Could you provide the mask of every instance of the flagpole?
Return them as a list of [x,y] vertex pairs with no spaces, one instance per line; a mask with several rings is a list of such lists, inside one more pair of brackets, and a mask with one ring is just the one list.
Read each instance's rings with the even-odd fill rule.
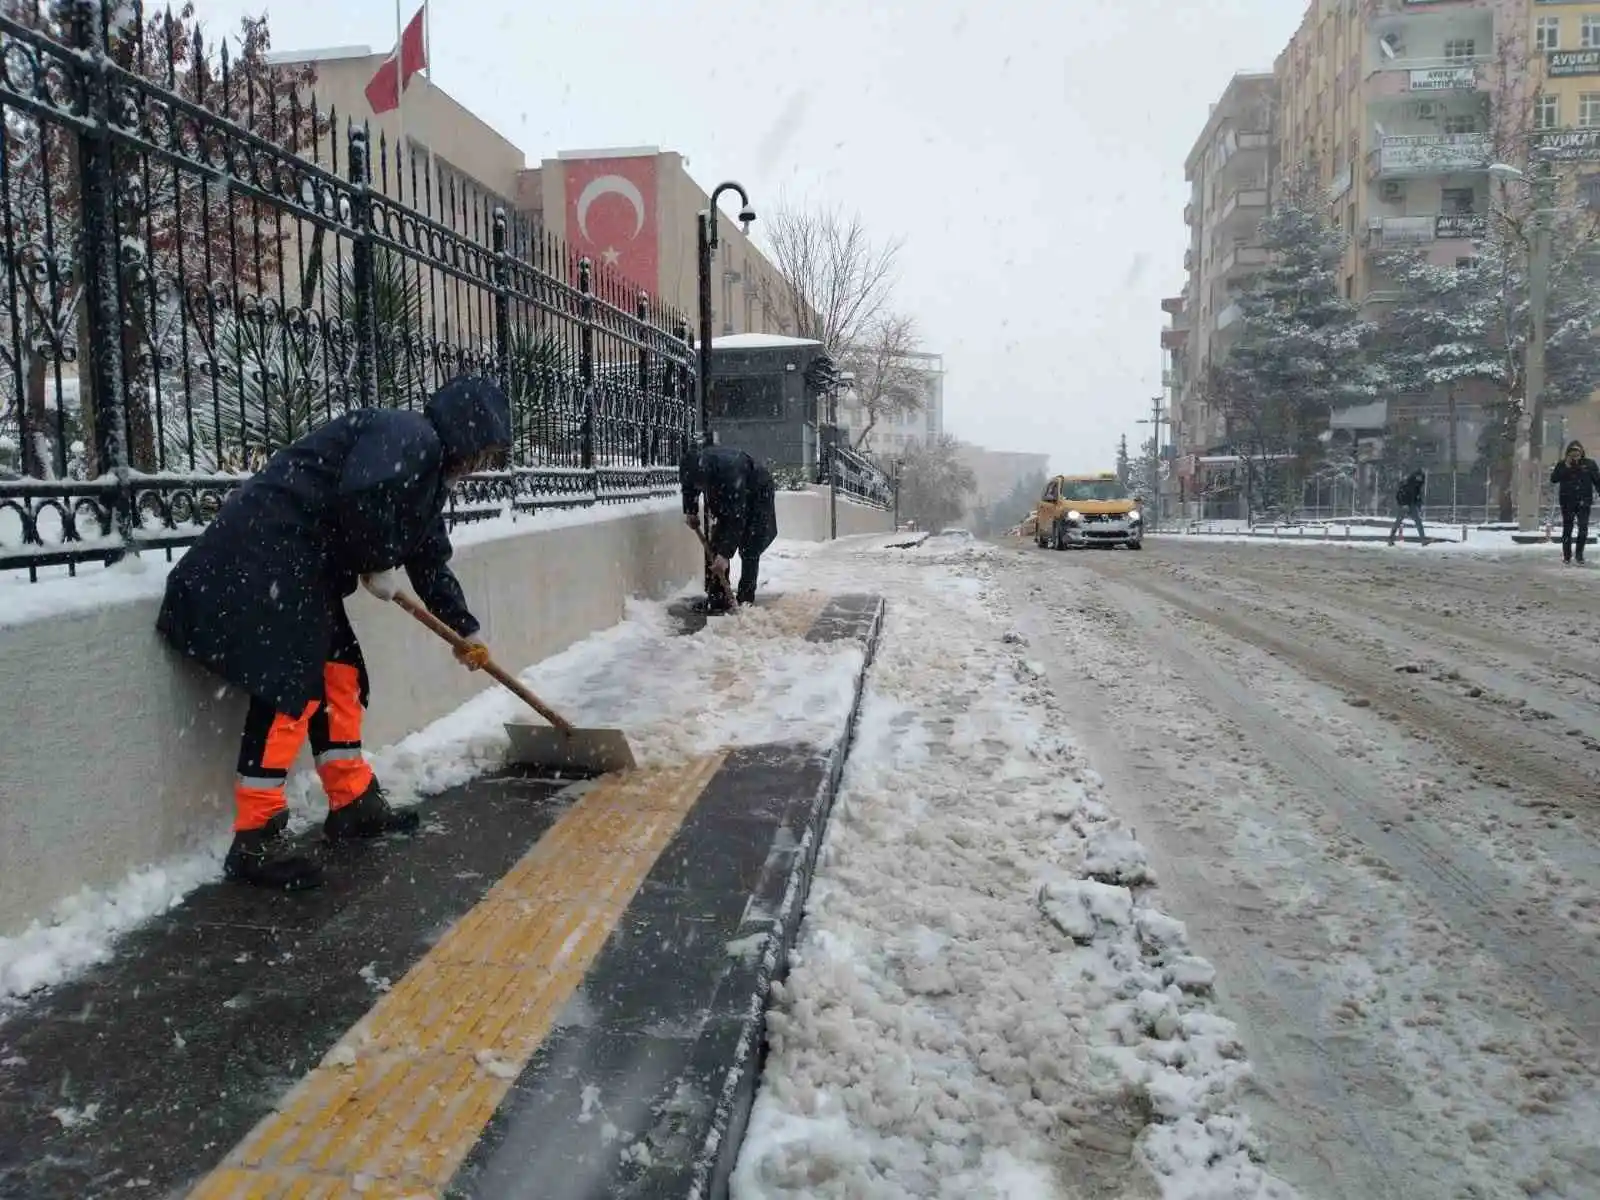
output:
[[[427,87],[432,88],[432,45],[431,30],[432,0],[423,0],[424,28],[424,70]],[[431,135],[427,140],[427,166],[428,180],[430,188],[436,185],[434,155]]]
[[397,88],[397,116],[398,130],[396,164],[396,180],[403,185],[402,153],[405,147],[404,88],[404,62],[403,45],[404,27],[402,21],[402,0],[395,0],[396,36],[394,46],[395,77]]

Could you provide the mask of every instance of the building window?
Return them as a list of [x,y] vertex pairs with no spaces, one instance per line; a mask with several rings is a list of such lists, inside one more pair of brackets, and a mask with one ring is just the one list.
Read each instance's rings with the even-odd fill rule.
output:
[[1588,14],[1581,17],[1580,32],[1580,46],[1584,48],[1600,48],[1600,14]]
[[1534,128],[1540,130],[1557,129],[1560,124],[1560,115],[1559,96],[1552,94],[1541,94],[1535,98],[1533,116]]
[[1542,17],[1537,19],[1535,27],[1535,44],[1537,49],[1543,51],[1556,50],[1560,48],[1560,30],[1561,22],[1559,17]]
[[1473,188],[1444,188],[1441,192],[1441,212],[1447,215],[1471,215],[1474,211],[1475,196]]
[[1477,120],[1473,115],[1454,115],[1445,117],[1443,126],[1445,134],[1467,134],[1477,132]]
[[1590,92],[1579,95],[1579,127],[1589,128],[1600,127],[1600,93]]
[[1579,203],[1591,209],[1600,209],[1600,175],[1592,174],[1581,177],[1579,181],[1578,188]]
[[1353,298],[1355,287],[1355,278],[1353,274],[1346,276],[1344,284],[1344,296],[1347,300]]
[[1471,63],[1476,57],[1476,44],[1475,39],[1467,38],[1448,39],[1444,44],[1444,58],[1448,61],[1454,63]]

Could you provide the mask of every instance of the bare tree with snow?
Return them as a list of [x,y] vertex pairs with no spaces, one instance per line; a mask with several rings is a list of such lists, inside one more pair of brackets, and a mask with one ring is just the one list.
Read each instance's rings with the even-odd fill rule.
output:
[[919,346],[914,318],[890,314],[882,317],[866,331],[864,339],[843,348],[843,370],[853,375],[855,403],[862,413],[863,423],[852,444],[857,451],[866,448],[877,425],[922,411],[925,404],[927,382],[926,371],[913,357]]
[[890,317],[890,304],[903,242],[897,238],[879,243],[869,235],[859,215],[846,218],[839,209],[808,211],[784,204],[764,224],[764,236],[781,279],[782,294],[771,298],[773,305],[791,322],[795,335],[820,341],[829,355],[842,362],[844,349],[868,341],[872,332]]

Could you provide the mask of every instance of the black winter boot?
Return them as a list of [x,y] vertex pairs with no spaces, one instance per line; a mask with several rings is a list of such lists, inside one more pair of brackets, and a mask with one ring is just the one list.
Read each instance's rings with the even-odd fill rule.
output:
[[309,857],[292,852],[285,837],[288,812],[280,812],[261,829],[237,831],[224,863],[224,874],[228,880],[273,890],[297,891],[312,889],[323,885],[323,874],[320,865]]
[[420,826],[420,815],[413,810],[395,810],[389,804],[380,784],[375,779],[358,800],[347,806],[330,811],[324,827],[326,837],[333,841],[376,838],[393,833],[413,834]]

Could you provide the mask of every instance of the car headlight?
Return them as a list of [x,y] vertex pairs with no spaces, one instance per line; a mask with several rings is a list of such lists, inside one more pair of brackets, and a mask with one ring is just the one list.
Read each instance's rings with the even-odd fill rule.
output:
[[1142,522],[1142,513],[1137,509],[1131,511],[1126,518],[1130,523],[1138,523]]
[[1076,510],[1070,510],[1066,516],[1066,520],[1073,522],[1081,522],[1082,518],[1082,514]]

